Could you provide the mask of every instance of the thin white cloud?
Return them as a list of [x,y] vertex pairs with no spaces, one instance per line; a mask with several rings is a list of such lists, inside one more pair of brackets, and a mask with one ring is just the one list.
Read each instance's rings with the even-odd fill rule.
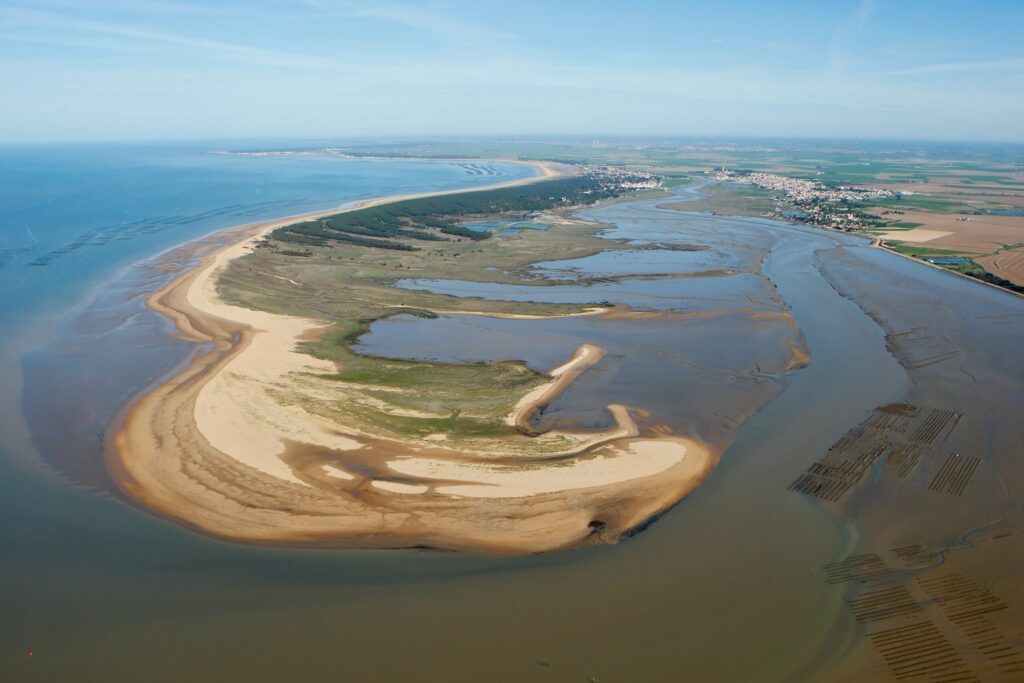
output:
[[468,21],[453,13],[441,11],[436,4],[430,7],[380,0],[307,0],[307,4],[322,11],[362,19],[369,19],[403,26],[423,31],[448,43],[466,46],[498,41],[506,43],[519,40],[515,34],[489,25]]
[[268,66],[300,68],[317,68],[334,66],[336,61],[322,57],[272,50],[216,40],[171,33],[119,23],[81,19],[51,12],[13,8],[0,8],[0,14],[6,25],[39,31],[42,35],[24,35],[22,41],[45,42],[75,46],[82,46],[81,36],[103,36],[123,38],[137,41],[178,46],[203,53],[230,57],[236,60]]
[[829,45],[829,69],[833,74],[837,74],[845,70],[851,61],[851,57],[855,44],[861,35],[873,12],[876,4],[875,0],[861,0],[857,8],[838,25],[832,35]]
[[912,75],[943,74],[963,72],[986,71],[1024,71],[1024,58],[1011,58],[1001,60],[949,63],[938,63],[885,72],[886,75]]
[[220,6],[208,4],[197,4],[173,0],[102,0],[98,2],[87,0],[30,0],[30,4],[35,7],[82,11],[109,11],[138,13],[151,12],[207,16],[215,16],[233,13],[232,9]]
[[[1,40],[39,42],[108,51],[119,58],[112,72],[69,60],[57,70],[38,69],[43,78],[31,80],[57,92],[88,80],[91,88],[109,87],[114,94],[139,96],[169,79],[181,84],[181,92],[217,96],[241,83],[258,85],[250,91],[274,91],[277,100],[336,99],[366,112],[387,98],[379,111],[416,111],[416,106],[396,106],[392,103],[421,102],[437,109],[434,115],[446,121],[455,113],[444,110],[460,99],[488,107],[493,102],[541,102],[561,112],[579,103],[599,103],[591,109],[598,118],[605,107],[635,107],[642,112],[685,112],[695,103],[730,111],[748,111],[753,119],[758,111],[811,107],[830,111],[845,110],[854,118],[899,111],[911,114],[949,106],[948,90],[925,78],[900,78],[904,76],[987,70],[1024,71],[1024,59],[931,64],[894,71],[851,70],[840,78],[822,78],[821,65],[808,65],[805,60],[788,62],[792,68],[772,68],[773,60],[745,64],[656,60],[657,52],[629,51],[601,63],[577,62],[542,49],[523,51],[502,44],[491,50],[475,50],[470,59],[460,47],[463,33],[487,31],[453,20],[438,9],[410,11],[407,5],[325,0],[308,0],[331,9],[319,11],[320,39],[301,32],[312,17],[288,17],[301,20],[282,24],[279,45],[312,45],[322,57],[231,42],[239,39],[208,22],[179,24],[190,29],[154,30],[140,20],[96,21],[54,12],[34,12],[0,7]],[[966,112],[988,105],[998,96],[1001,112],[1021,112],[1021,98],[1011,93],[988,93],[980,80],[962,85],[968,93],[956,106]],[[385,49],[369,50],[354,42],[364,33],[375,42],[399,32],[387,24],[413,27],[431,39],[418,41],[412,50]],[[847,46],[853,52],[857,33],[869,23],[871,3],[863,3],[845,24]],[[0,70],[26,69],[42,51],[0,51]],[[254,67],[237,69],[229,84],[216,69],[195,68],[194,60],[177,60],[179,53],[202,56],[205,63],[225,62]],[[173,59],[121,59],[148,51],[161,52]],[[441,39],[453,48],[447,51],[422,48]],[[188,34],[193,31],[204,36],[233,36],[227,42]],[[349,40],[322,40],[327,36],[354,35]],[[91,94],[82,98],[88,101],[103,101]],[[386,22],[384,26],[367,26],[370,21]]]

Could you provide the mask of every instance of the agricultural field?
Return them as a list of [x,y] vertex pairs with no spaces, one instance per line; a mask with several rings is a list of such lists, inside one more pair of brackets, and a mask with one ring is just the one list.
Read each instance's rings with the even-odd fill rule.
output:
[[472,139],[409,143],[362,143],[341,148],[337,152],[357,156],[493,159],[498,158],[531,158],[650,171],[664,177],[662,190],[668,198],[674,188],[723,170],[765,173],[824,184],[883,191],[892,195],[864,202],[815,207],[809,214],[786,200],[786,195],[750,185],[713,184],[703,188],[704,198],[687,203],[687,209],[737,215],[775,216],[864,233],[910,255],[919,245],[970,258],[977,272],[988,273],[994,278],[1024,287],[1024,151],[1023,145],[772,140],[611,139],[477,141]]

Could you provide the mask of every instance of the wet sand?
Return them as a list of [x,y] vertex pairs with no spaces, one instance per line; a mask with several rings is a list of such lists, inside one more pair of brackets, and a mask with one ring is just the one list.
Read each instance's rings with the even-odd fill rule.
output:
[[[912,670],[930,681],[960,676],[966,680],[1013,681],[1024,675],[1024,648],[1020,636],[1024,618],[1024,529],[1019,502],[1024,480],[1018,456],[1024,449],[1024,409],[1020,400],[1024,377],[1024,360],[1010,350],[1024,344],[1024,299],[876,249],[859,248],[822,254],[821,263],[834,287],[872,316],[886,333],[887,346],[908,375],[909,386],[896,411],[875,414],[860,425],[855,440],[837,450],[861,448],[872,441],[891,445],[870,479],[826,506],[857,521],[859,546],[831,566],[832,576],[842,576],[849,590],[851,611],[862,625],[861,651],[836,672],[837,678],[900,675]],[[875,603],[876,612],[859,613],[858,606]],[[934,645],[929,653],[921,648],[925,641]]]
[[529,421],[537,410],[557,398],[573,380],[577,378],[581,372],[599,362],[604,355],[604,350],[592,344],[584,344],[577,349],[569,361],[549,371],[552,381],[533,390],[520,398],[512,412],[506,417],[506,424],[519,427],[523,431],[530,431]]
[[609,406],[613,427],[595,430],[530,430],[527,423],[533,411],[557,397],[585,368],[601,359],[601,349],[587,344],[568,362],[552,371],[552,382],[523,397],[506,420],[525,433],[497,442],[482,454],[446,442],[407,442],[379,437],[328,421],[304,410],[295,399],[281,400],[280,396],[325,396],[330,384],[310,378],[335,372],[334,365],[294,351],[297,342],[324,328],[324,322],[256,311],[226,304],[216,294],[216,278],[225,264],[247,252],[254,240],[294,218],[251,226],[223,236],[231,243],[202,257],[200,264],[148,298],[148,307],[174,321],[179,336],[203,345],[185,370],[141,397],[127,412],[108,449],[108,460],[120,488],[143,505],[183,524],[218,537],[244,541],[370,547],[421,546],[514,553],[546,551],[592,541],[611,542],[667,509],[699,484],[717,460],[717,449],[698,440],[664,432],[642,437],[625,406]]
[[[664,330],[686,360],[715,370],[706,383],[666,373],[664,349],[651,344],[650,371],[619,358],[618,343],[642,346],[668,322],[665,314],[640,310],[620,343],[600,331],[609,322],[593,315],[571,321],[608,351],[604,361],[581,376],[533,422],[541,427],[573,423],[584,395],[647,395],[681,432],[703,408],[742,423],[714,473],[675,510],[626,544],[544,556],[492,558],[466,554],[342,552],[316,553],[215,543],[93,496],[77,496],[73,503],[84,522],[45,550],[74,577],[85,575],[99,590],[84,596],[71,580],[35,595],[17,564],[5,576],[27,594],[18,624],[7,626],[6,640],[36,645],[48,667],[25,672],[25,680],[51,680],[53,669],[106,680],[119,676],[173,681],[185,672],[228,679],[277,680],[293,676],[300,656],[302,670],[326,680],[341,670],[355,679],[478,680],[753,680],[891,681],[907,669],[879,633],[905,627],[939,630],[916,643],[938,643],[946,663],[967,662],[966,680],[1017,680],[999,666],[1019,653],[1022,603],[1019,463],[1022,310],[1008,294],[872,249],[855,238],[768,221],[659,212],[646,201],[586,213],[617,226],[619,234],[760,247],[773,251],[762,266],[797,320],[812,359],[752,416],[715,397],[730,385],[749,392],[765,387],[719,369],[676,326]],[[903,478],[888,470],[886,454],[838,501],[826,501],[787,488],[879,407],[906,401],[920,407],[919,422],[939,407],[964,413],[951,432]],[[956,452],[981,460],[960,496],[928,488],[948,458]],[[737,313],[709,318],[718,347],[743,338],[732,319]],[[920,581],[960,575],[968,580],[953,597],[933,596]],[[908,591],[911,603],[883,602],[880,614],[863,610],[889,582]],[[537,350],[539,369],[557,367],[579,344],[567,338],[554,355]],[[855,557],[876,554],[886,573],[857,575]],[[506,340],[515,322],[472,316]],[[966,623],[949,607],[974,601],[982,611]],[[549,345],[562,323],[539,319]],[[11,513],[33,509],[14,492]],[[992,645],[973,640],[970,633],[992,634],[995,628]],[[89,612],[88,628],[67,615]],[[907,440],[920,424],[914,421],[900,439]]]

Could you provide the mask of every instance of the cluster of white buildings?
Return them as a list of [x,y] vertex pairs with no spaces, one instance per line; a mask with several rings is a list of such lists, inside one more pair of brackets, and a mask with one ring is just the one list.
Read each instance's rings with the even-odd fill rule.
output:
[[890,190],[862,188],[845,185],[834,185],[813,180],[799,179],[773,174],[758,172],[732,171],[724,169],[712,173],[714,179],[746,184],[784,193],[789,201],[798,205],[821,202],[859,202],[882,199],[897,195]]
[[616,167],[600,166],[584,166],[583,169],[585,173],[614,186],[620,190],[638,190],[653,189],[660,186],[661,180],[659,176],[645,171],[631,170]]

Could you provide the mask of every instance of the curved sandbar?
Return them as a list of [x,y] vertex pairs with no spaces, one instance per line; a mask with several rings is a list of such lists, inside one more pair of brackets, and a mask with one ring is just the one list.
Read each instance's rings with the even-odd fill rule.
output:
[[531,431],[529,421],[535,412],[552,401],[587,368],[593,366],[603,358],[604,350],[592,344],[584,344],[577,349],[569,361],[549,371],[552,381],[529,392],[520,399],[513,410],[506,418],[506,424],[516,426],[526,432]]
[[334,364],[296,351],[296,342],[327,329],[326,322],[262,312],[228,304],[219,298],[214,285],[225,264],[244,253],[269,230],[296,221],[296,217],[242,228],[232,243],[211,254],[150,297],[147,305],[173,320],[181,337],[204,344],[183,372],[140,397],[127,412],[108,449],[108,463],[121,489],[145,506],[184,525],[221,538],[258,543],[372,547],[423,546],[505,553],[542,552],[595,541],[612,542],[677,502],[700,483],[716,461],[718,452],[700,441],[663,433],[643,438],[626,406],[609,406],[616,425],[604,431],[526,433],[530,414],[562,392],[586,367],[601,360],[602,350],[584,344],[570,361],[550,372],[551,381],[518,399],[505,421],[522,428],[493,438],[454,440],[443,434],[416,440],[391,438],[326,419],[303,406],[335,400],[338,385],[322,377],[337,370]]

